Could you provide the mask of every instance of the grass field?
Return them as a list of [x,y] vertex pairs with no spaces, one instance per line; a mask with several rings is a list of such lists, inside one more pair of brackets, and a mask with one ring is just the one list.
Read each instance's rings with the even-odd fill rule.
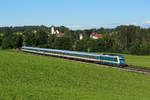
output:
[[150,68],[150,56],[140,56],[132,55],[122,54],[125,56],[126,62],[128,65],[132,65],[136,67]]
[[149,100],[150,98],[150,76],[148,75],[140,74],[132,72],[122,71],[116,69],[100,67],[94,65],[90,65],[82,63],[74,62],[68,60],[64,60],[50,57],[33,55],[31,54],[18,53],[13,51],[4,51],[0,50],[0,100]]

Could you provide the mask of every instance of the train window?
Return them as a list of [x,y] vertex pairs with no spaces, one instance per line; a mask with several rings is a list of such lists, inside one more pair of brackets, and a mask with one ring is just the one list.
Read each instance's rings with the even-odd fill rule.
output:
[[120,58],[120,60],[124,60],[124,58]]
[[120,63],[125,64],[125,60],[124,59],[120,59]]

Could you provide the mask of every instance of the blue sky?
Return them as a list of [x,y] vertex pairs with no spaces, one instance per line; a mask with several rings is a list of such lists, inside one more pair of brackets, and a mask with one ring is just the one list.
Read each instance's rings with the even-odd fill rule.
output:
[[0,3],[0,26],[13,26],[34,25],[44,25],[49,26],[54,25],[58,26],[63,25],[67,26],[73,29],[87,28],[110,27],[115,27],[116,25],[125,24],[125,25],[130,24],[145,26],[146,26],[150,25],[150,0],[1,0]]

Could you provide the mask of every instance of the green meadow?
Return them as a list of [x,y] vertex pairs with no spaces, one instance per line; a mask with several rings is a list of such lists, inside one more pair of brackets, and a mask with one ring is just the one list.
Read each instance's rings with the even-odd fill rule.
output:
[[[132,72],[122,71],[117,69],[101,67],[99,66],[82,63],[66,60],[46,56],[42,56],[30,54],[11,51],[10,50],[4,51],[0,50],[0,100],[149,100],[150,98],[150,75],[146,75]],[[128,57],[133,61],[127,60],[127,64],[134,64],[138,66],[140,64],[139,59],[140,61],[140,56],[137,57],[131,56]],[[148,61],[147,64],[145,62],[145,67],[149,65]],[[149,57],[144,56],[146,57],[143,61],[147,61],[149,60],[144,60]],[[138,60],[133,59],[137,58]]]
[[140,56],[132,55],[122,54],[125,56],[126,62],[129,66],[130,65],[137,67],[150,68],[150,56]]

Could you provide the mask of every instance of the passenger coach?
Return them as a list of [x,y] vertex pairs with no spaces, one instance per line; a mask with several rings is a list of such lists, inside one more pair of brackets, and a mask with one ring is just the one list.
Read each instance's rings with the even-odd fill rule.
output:
[[108,64],[114,66],[124,67],[126,64],[125,65],[125,60],[124,56],[118,55],[102,54],[91,53],[81,52],[74,51],[64,50],[51,49],[41,48],[31,47],[23,46],[22,49],[22,51],[32,53],[47,55],[62,57],[75,59],[82,60],[91,61],[102,64]]

